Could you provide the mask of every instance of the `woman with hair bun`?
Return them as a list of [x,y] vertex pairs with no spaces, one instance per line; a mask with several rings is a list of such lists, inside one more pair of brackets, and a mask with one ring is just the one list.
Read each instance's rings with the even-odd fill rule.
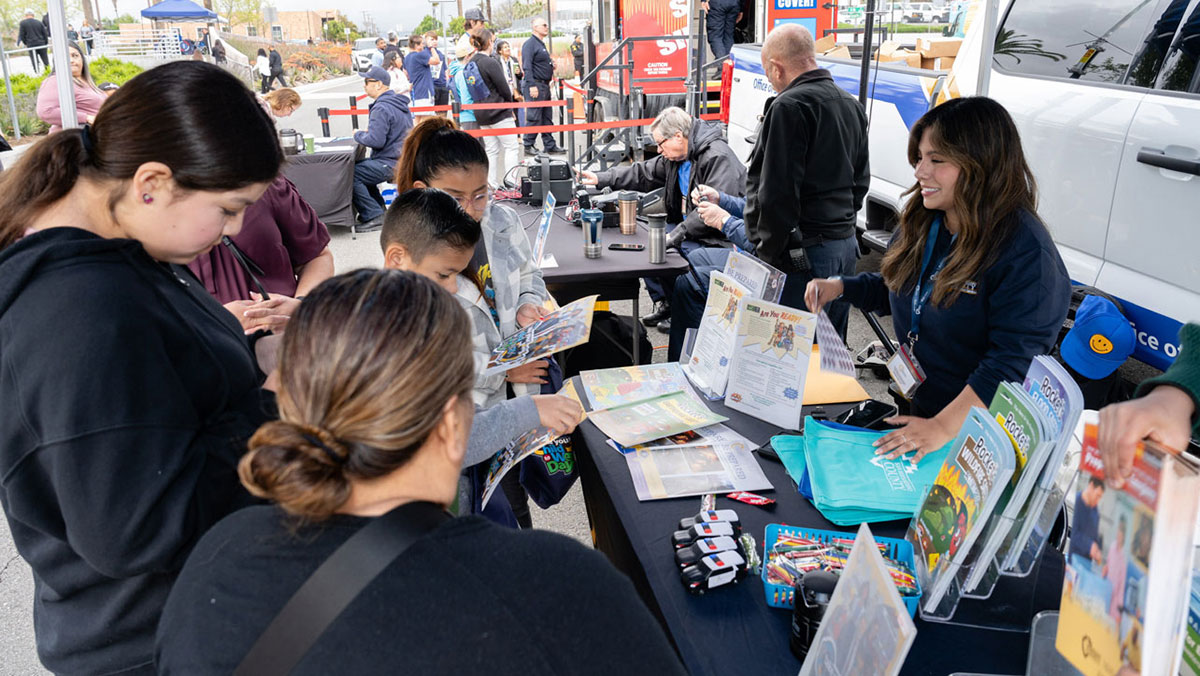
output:
[[[236,320],[182,266],[239,230],[244,210],[261,196],[283,162],[272,123],[243,84],[217,66],[181,60],[146,71],[116,92],[98,112],[94,125],[58,132],[37,143],[0,180],[0,383],[0,499],[16,548],[34,572],[34,624],[40,661],[54,673],[152,673],[154,629],[175,576],[199,535],[227,514],[254,501],[237,483],[236,467],[247,439],[268,418],[274,401],[263,389],[256,355]],[[195,106],[194,91],[223,102],[212,110]]]
[[639,673],[682,674],[682,668],[661,630],[627,581],[598,553],[556,533],[507,530],[479,516],[452,518],[444,512],[454,500],[471,422],[474,379],[469,320],[452,295],[415,272],[362,270],[331,278],[311,293],[290,322],[281,351],[280,420],[264,425],[253,438],[239,471],[248,490],[277,504],[242,510],[223,520],[202,539],[184,567],[164,611],[156,645],[159,674],[229,674],[235,670],[296,591],[354,535],[424,501],[441,517],[368,583],[331,622],[290,674],[459,674],[478,673],[523,675]]

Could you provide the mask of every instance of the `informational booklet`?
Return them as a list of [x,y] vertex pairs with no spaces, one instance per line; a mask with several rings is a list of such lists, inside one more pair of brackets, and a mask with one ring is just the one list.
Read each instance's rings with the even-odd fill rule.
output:
[[[506,473],[525,459],[554,441],[558,437],[550,430],[543,427],[537,427],[523,434],[494,456],[490,465],[485,480],[482,504],[485,507]],[[582,404],[575,380],[574,377],[564,383],[563,387],[557,394],[571,399]]]
[[1000,571],[994,560],[1002,544],[1014,526],[1040,476],[1040,472],[1056,443],[1057,426],[1041,412],[1038,406],[1026,392],[1015,384],[1001,382],[988,411],[1002,427],[1013,445],[1017,463],[1009,487],[1002,492],[993,516],[987,523],[969,574],[963,586],[967,593],[974,593],[986,579],[993,585]]
[[743,297],[738,308],[739,319],[725,400],[727,406],[785,429],[798,430],[800,425],[804,386],[816,327],[816,316],[793,308]]
[[639,500],[643,501],[735,491],[761,491],[774,489],[752,454],[754,446],[748,443],[654,449],[640,449],[625,455],[626,460]]
[[1147,441],[1139,445],[1134,457],[1132,474],[1119,489],[1106,484],[1096,425],[1085,426],[1079,476],[1069,498],[1074,504],[1055,648],[1084,676],[1110,676],[1130,670],[1145,674],[1179,674],[1190,595],[1183,592],[1190,574],[1197,509],[1200,499],[1200,477],[1192,460]]
[[736,249],[728,256],[723,273],[746,289],[752,297],[769,302],[778,303],[786,280],[786,274],[755,257]]
[[849,350],[826,313],[823,309],[818,316],[816,333],[817,337],[816,341],[819,347],[820,365],[821,370],[832,372],[852,377],[856,377],[853,358]]
[[691,356],[684,369],[688,376],[702,392],[711,397],[719,397],[724,394],[729,373],[730,359],[733,349],[738,319],[739,301],[750,294],[744,287],[725,274],[714,271],[711,275],[706,305],[700,322],[695,345],[691,352]]
[[654,440],[631,447],[622,446],[612,439],[608,439],[608,444],[623,455],[639,450],[650,450],[702,446],[740,444],[754,448],[753,443],[743,436],[722,424],[716,424]]
[[[533,251],[533,260],[538,262],[539,267],[557,267],[556,260],[553,266],[547,265],[547,261],[544,257],[545,246],[548,236],[550,225],[552,221],[556,199],[553,193],[549,191],[544,200],[542,213]],[[549,258],[553,259],[553,255]]]
[[599,411],[592,411],[588,417],[602,432],[622,446],[628,447],[726,421],[726,417],[714,413],[690,390],[668,394],[652,399]]
[[849,556],[800,672],[800,676],[893,676],[900,671],[917,632],[914,621],[907,610],[868,526],[861,523]]
[[1018,517],[1019,524],[1008,540],[1003,543],[998,554],[1002,571],[1015,571],[1020,567],[1023,556],[1031,564],[1037,549],[1036,542],[1044,542],[1048,534],[1049,525],[1039,524],[1039,516],[1043,514],[1061,476],[1069,476],[1072,470],[1063,467],[1084,406],[1083,395],[1078,385],[1058,362],[1049,356],[1042,355],[1034,358],[1024,380],[1023,388],[1042,412],[1054,425],[1054,445],[1040,472],[1039,477],[1025,508]]
[[593,410],[602,410],[654,398],[666,394],[688,390],[690,386],[679,363],[666,363],[586,371],[580,372],[580,381]]
[[911,522],[905,537],[914,547],[916,573],[925,592],[921,608],[929,614],[940,614],[940,606],[966,555],[973,545],[1011,476],[1016,464],[1013,446],[1003,429],[983,408],[972,408],[933,484]]
[[488,362],[484,375],[494,375],[587,342],[590,336],[594,306],[598,296],[594,295],[573,302],[505,338],[495,349]]

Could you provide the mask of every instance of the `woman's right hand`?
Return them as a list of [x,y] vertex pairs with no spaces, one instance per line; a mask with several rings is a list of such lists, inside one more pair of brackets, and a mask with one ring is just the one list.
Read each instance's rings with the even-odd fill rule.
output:
[[805,302],[809,312],[816,314],[820,312],[825,305],[841,296],[844,291],[844,285],[841,279],[814,279],[807,284],[805,295]]
[[584,412],[580,404],[574,400],[564,396],[556,395],[534,395],[532,398],[538,410],[541,425],[551,430],[558,436],[570,434],[584,417]]
[[511,369],[505,372],[505,377],[507,382],[517,384],[544,384],[547,382],[546,377],[548,373],[548,360],[536,360]]

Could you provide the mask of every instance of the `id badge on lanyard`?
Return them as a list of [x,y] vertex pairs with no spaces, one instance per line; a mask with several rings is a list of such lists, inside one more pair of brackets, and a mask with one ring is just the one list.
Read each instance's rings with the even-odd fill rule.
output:
[[916,357],[914,349],[919,336],[921,314],[933,294],[933,281],[945,265],[946,255],[939,261],[930,277],[928,287],[924,283],[925,273],[931,261],[939,231],[941,218],[936,218],[932,224],[928,236],[921,270],[913,294],[911,327],[907,337],[907,344],[902,344],[887,364],[888,371],[901,394],[910,401],[927,376]]

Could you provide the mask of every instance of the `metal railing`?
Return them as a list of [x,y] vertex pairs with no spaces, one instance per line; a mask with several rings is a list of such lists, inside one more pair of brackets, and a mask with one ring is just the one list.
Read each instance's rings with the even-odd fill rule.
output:
[[106,57],[127,60],[149,58],[159,60],[172,60],[182,58],[182,36],[180,30],[176,28],[162,29],[141,28],[130,29],[95,31],[91,58]]

